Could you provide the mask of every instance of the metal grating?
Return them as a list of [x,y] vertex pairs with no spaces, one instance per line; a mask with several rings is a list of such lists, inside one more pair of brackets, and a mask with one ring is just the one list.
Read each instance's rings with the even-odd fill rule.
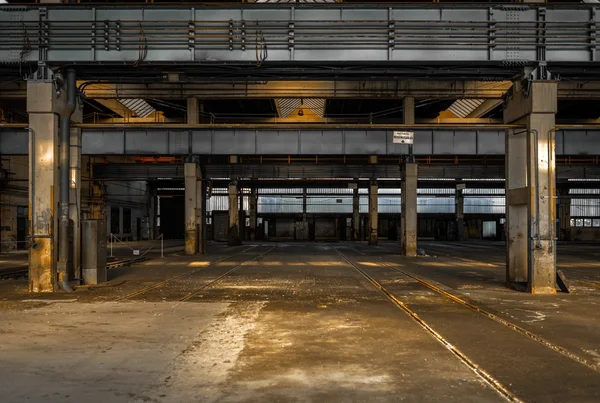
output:
[[134,112],[139,117],[147,117],[156,111],[155,109],[143,99],[119,99],[118,101],[126,107]]
[[299,98],[279,98],[275,100],[280,117],[284,118],[288,116],[293,112],[299,108],[303,106],[309,109],[317,115],[323,119],[325,112],[325,106],[326,102],[325,98],[297,99]]
[[277,105],[277,109],[281,118],[284,118],[291,114],[292,112],[301,106],[301,99],[284,98],[279,99],[274,99]]
[[465,118],[471,113],[485,101],[484,99],[458,99],[448,108],[453,114],[461,118]]
[[304,101],[303,105],[307,107],[320,117],[323,118],[325,114],[325,103],[326,103],[324,98],[312,98],[310,99],[304,99]]

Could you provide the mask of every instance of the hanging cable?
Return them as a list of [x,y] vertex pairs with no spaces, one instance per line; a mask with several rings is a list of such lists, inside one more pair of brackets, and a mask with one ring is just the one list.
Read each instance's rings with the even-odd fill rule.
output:
[[267,44],[266,44],[263,31],[259,28],[259,24],[257,21],[256,26],[257,26],[256,31],[256,44],[255,48],[256,56],[256,67],[261,67],[262,63],[266,60],[268,55]]
[[138,49],[138,59],[134,62],[133,67],[138,67],[143,61],[146,57],[148,52],[147,45],[147,37],[146,39],[143,29],[141,21],[139,24],[140,34],[140,41]]
[[31,52],[32,48],[29,38],[27,28],[25,24],[26,23],[22,21],[22,25],[24,33],[24,43],[19,55],[19,74],[22,78],[22,68],[23,62],[25,55],[26,55]]

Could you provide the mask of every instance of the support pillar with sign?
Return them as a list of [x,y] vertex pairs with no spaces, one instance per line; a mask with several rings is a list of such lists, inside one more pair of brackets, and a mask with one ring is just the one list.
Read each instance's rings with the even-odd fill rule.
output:
[[508,98],[504,114],[504,123],[516,123],[525,125],[525,129],[511,129],[507,131],[505,163],[506,168],[507,248],[507,286],[540,294],[554,294],[556,290],[556,253],[555,230],[556,205],[555,166],[555,114],[557,110],[557,83],[552,81],[531,81],[524,85],[519,81],[514,84]]
[[[417,250],[417,165],[414,161],[413,150],[414,136],[414,132],[408,131],[393,131],[393,143],[396,144],[408,145],[408,155],[403,165],[402,173],[401,192],[401,218],[400,233],[401,253],[406,256],[417,256]],[[414,124],[414,100],[405,98],[404,105],[404,111],[405,123]]]

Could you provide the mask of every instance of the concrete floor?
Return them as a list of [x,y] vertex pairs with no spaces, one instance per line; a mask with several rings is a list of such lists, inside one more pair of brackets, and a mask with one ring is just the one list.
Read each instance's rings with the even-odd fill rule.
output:
[[[551,296],[533,296],[504,288],[503,244],[495,243],[420,242],[429,257],[402,258],[395,243],[382,242],[376,247],[355,243],[259,243],[230,248],[220,244],[209,244],[209,255],[198,257],[172,256],[110,271],[108,287],[77,290],[74,294],[28,295],[25,281],[0,281],[0,395],[3,402],[43,401],[48,402],[258,402],[273,401],[290,402],[501,401],[506,399],[483,378],[494,379],[507,393],[525,401],[600,401],[600,270],[596,245],[559,245],[558,260],[574,288],[574,293]],[[550,345],[564,349],[562,354],[537,341],[435,292],[393,268],[424,280],[523,328]],[[381,292],[356,267],[376,281],[442,337],[446,346]],[[483,377],[463,363],[465,359],[477,366]]]

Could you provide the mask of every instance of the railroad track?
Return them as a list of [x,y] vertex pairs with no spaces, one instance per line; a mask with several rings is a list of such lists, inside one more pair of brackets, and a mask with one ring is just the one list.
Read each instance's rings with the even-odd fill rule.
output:
[[[596,372],[600,373],[600,367],[580,356],[536,334],[465,299],[461,296],[444,289],[437,285],[425,279],[400,269],[382,261],[373,261],[376,265],[387,268],[402,275],[408,279],[415,281],[424,287],[456,303],[489,319],[538,343],[547,348]],[[389,290],[351,258],[342,252],[338,248],[334,248],[341,258],[357,271],[394,304],[406,313],[476,374],[499,394],[509,401],[516,402],[521,401],[518,397],[489,373],[482,369],[465,354],[447,340],[405,303],[400,300]],[[361,255],[367,255],[351,246],[345,245],[350,249]]]
[[[173,281],[194,275],[195,273],[206,270],[215,266],[219,263],[232,258],[259,247],[260,246],[253,246],[237,253],[224,257],[213,262],[207,266],[196,269],[170,277],[162,281],[155,283],[126,295],[118,298],[114,301],[125,301],[141,295],[149,291],[156,289]],[[203,290],[213,285],[217,282],[251,262],[256,260],[273,250],[277,245],[268,248],[269,249],[250,258],[237,265],[231,269],[213,279],[192,291],[187,293],[178,299],[180,301],[186,301],[196,295]]]
[[9,279],[17,277],[22,277],[27,276],[28,272],[28,266],[26,265],[24,266],[20,266],[11,268],[3,269],[0,270],[0,279],[4,280],[5,279]]
[[[4,269],[0,269],[0,278],[1,280],[27,276],[28,274],[28,265],[25,265],[16,267]],[[114,268],[130,266],[130,265],[144,261],[149,260],[149,259],[145,257],[140,258],[116,260],[111,262],[106,263],[106,269],[114,269]]]
[[106,269],[113,269],[115,268],[131,266],[133,264],[149,260],[151,259],[144,257],[138,257],[140,258],[127,259],[117,260],[109,262],[106,265]]

